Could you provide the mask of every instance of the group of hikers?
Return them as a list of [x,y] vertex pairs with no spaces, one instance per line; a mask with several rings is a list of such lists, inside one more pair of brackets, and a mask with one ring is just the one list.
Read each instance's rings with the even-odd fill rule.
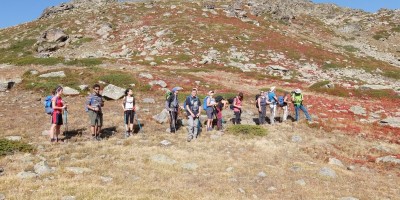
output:
[[[216,117],[216,124],[217,130],[223,130],[223,121],[222,110],[229,108],[234,112],[233,124],[241,124],[241,118],[244,96],[241,91],[234,98],[225,99],[221,96],[214,97],[215,92],[210,90],[202,103],[198,95],[198,88],[193,88],[190,95],[186,97],[183,103],[184,114],[187,116],[188,131],[187,140],[189,142],[198,137],[199,130],[201,127],[200,116],[203,109],[207,115],[207,120],[205,124],[205,131],[212,131],[214,128],[214,120]],[[290,93],[286,92],[281,96],[275,95],[275,87],[271,87],[268,92],[262,91],[256,95],[256,105],[259,115],[259,125],[266,125],[266,119],[267,109],[269,109],[270,114],[269,118],[270,124],[274,124],[277,110],[279,107],[284,111],[281,120],[286,121],[288,116],[289,104],[293,103],[295,114],[294,120],[298,122],[299,116],[299,110],[303,111],[308,121],[312,120],[305,106],[303,105],[304,97],[300,89],[297,89]],[[59,85],[53,92],[51,96],[46,97],[45,102],[45,112],[51,115],[51,126],[49,135],[51,142],[59,142],[60,129],[63,124],[63,113],[67,113],[67,105],[62,99],[63,88]],[[85,109],[88,114],[90,125],[90,130],[93,140],[101,140],[100,133],[103,123],[103,116],[102,107],[104,107],[104,101],[100,91],[100,84],[94,84],[92,88],[93,92],[86,98]],[[124,112],[125,139],[133,134],[133,127],[136,110],[136,104],[132,89],[129,88],[125,90],[125,94],[122,100],[121,106]],[[170,120],[170,132],[175,133],[180,125],[178,122],[178,115],[181,111],[181,107],[178,98],[178,93],[182,88],[176,87],[166,93],[165,108],[168,111]]]

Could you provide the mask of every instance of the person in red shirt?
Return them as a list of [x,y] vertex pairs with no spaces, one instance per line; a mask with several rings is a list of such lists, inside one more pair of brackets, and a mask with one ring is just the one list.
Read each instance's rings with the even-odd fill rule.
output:
[[63,92],[63,88],[60,86],[58,86],[55,90],[55,94],[53,98],[52,99],[52,106],[53,110],[51,122],[52,125],[51,126],[49,135],[51,140],[51,142],[56,142],[61,141],[58,137],[60,133],[61,124],[62,126],[63,124],[62,110],[67,108],[67,105],[65,104],[64,103],[61,97],[61,96]]

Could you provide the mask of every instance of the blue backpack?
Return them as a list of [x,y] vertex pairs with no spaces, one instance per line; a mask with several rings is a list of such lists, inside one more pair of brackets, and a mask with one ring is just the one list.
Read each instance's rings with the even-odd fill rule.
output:
[[50,96],[46,96],[44,101],[45,113],[51,115],[53,112],[54,111],[52,107],[52,98],[55,96],[51,95],[48,95]]
[[283,96],[279,96],[278,98],[278,102],[279,106],[282,106],[280,107],[284,106],[285,101],[284,103],[284,97]]
[[206,96],[203,101],[203,109],[206,110],[207,110],[208,106],[207,105],[207,101],[209,98],[209,96]]
[[274,92],[270,92],[268,93],[268,97],[269,101],[273,104],[277,104],[276,103],[275,97],[274,99],[275,93]]

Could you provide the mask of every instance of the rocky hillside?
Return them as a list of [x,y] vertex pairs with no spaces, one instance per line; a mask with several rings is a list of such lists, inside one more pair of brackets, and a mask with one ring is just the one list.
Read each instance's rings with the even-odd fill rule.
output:
[[[73,0],[67,3],[48,8],[35,21],[0,30],[0,128],[0,137],[30,143],[35,150],[31,153],[0,156],[0,176],[4,176],[7,184],[1,184],[0,191],[5,191],[6,198],[27,199],[52,198],[50,191],[37,186],[37,182],[49,189],[53,184],[61,185],[55,198],[68,198],[68,194],[83,199],[127,199],[126,194],[145,199],[194,199],[288,199],[336,199],[351,196],[346,199],[396,199],[399,193],[395,183],[399,183],[400,121],[400,46],[400,10],[380,10],[375,14],[328,4],[315,4],[308,0],[160,1]],[[243,123],[254,127],[257,115],[254,105],[254,94],[276,85],[279,94],[299,88],[304,91],[307,106],[314,120],[314,124],[287,122],[271,127],[262,127],[269,135],[259,138],[243,138],[224,132],[205,133],[196,143],[184,143],[185,129],[174,135],[166,134],[166,116],[163,110],[164,91],[175,86],[183,86],[182,99],[189,93],[190,88],[198,87],[202,98],[210,88],[227,98],[240,91],[245,93]],[[65,86],[66,100],[71,106],[70,123],[63,146],[51,145],[47,140],[47,117],[43,112],[42,99],[58,84]],[[88,141],[88,128],[82,117],[86,117],[82,107],[89,85],[100,83],[108,100],[106,104],[104,140],[99,151],[93,151],[99,144]],[[121,138],[124,128],[119,117],[121,90],[132,86],[139,105],[140,121],[144,123],[145,134],[125,140]],[[85,182],[84,190],[90,193],[81,192],[69,179]],[[22,192],[16,192],[14,186],[19,180]],[[224,115],[228,121],[233,113],[226,109]],[[131,185],[137,192],[123,193]],[[14,107],[22,109],[17,119]],[[193,183],[202,190],[197,191],[190,187]],[[104,161],[112,164],[103,169]]]

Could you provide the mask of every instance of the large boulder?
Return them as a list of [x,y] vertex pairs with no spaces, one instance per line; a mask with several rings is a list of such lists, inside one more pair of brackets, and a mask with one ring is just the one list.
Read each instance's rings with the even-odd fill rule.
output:
[[65,42],[69,37],[62,29],[56,28],[55,29],[51,29],[46,31],[41,35],[41,39],[42,39],[47,42]]
[[43,174],[45,174],[53,172],[53,170],[49,167],[47,162],[45,161],[40,161],[39,163],[35,164],[34,169],[35,172],[40,175]]
[[102,95],[107,98],[115,100],[117,100],[124,96],[125,89],[111,84],[109,84],[104,88],[103,93]]
[[156,80],[149,82],[149,85],[153,86],[154,85],[158,85],[162,87],[163,88],[167,87],[167,83],[165,81],[161,80]]
[[52,6],[45,9],[39,18],[40,19],[46,18],[54,15],[58,13],[61,13],[68,10],[72,10],[74,7],[74,5],[72,4],[67,3],[63,3],[57,6]]
[[68,87],[64,87],[63,90],[63,94],[68,95],[79,95],[79,91],[75,89]]
[[153,116],[153,119],[157,121],[156,122],[160,123],[161,124],[162,124],[168,121],[169,117],[169,112],[165,109],[163,109],[161,113],[158,114]]
[[59,77],[58,78],[66,77],[65,73],[63,72],[65,71],[59,71],[57,72],[52,72],[40,75],[39,77],[42,78]]
[[379,122],[384,125],[388,125],[392,127],[395,127],[400,128],[400,117],[389,117],[385,119],[383,119]]
[[354,113],[355,115],[359,115],[366,116],[367,112],[366,112],[365,108],[364,108],[360,106],[356,105],[357,106],[352,106],[350,109],[350,111]]

